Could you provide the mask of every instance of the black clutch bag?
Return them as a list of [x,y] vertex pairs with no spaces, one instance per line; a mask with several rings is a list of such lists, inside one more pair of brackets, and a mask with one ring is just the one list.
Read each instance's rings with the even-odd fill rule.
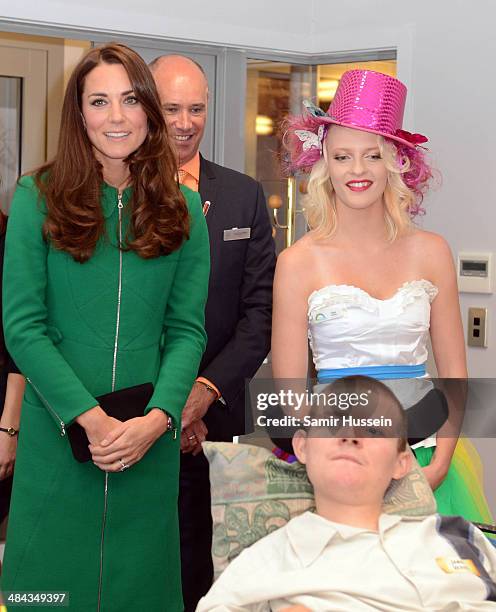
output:
[[[152,383],[146,383],[136,386],[130,387],[96,397],[99,405],[104,410],[106,414],[123,422],[144,415],[144,411],[153,394],[154,388]],[[74,421],[67,429],[67,433],[74,458],[79,462],[87,462],[91,460],[91,454],[88,447],[89,441],[84,428]]]

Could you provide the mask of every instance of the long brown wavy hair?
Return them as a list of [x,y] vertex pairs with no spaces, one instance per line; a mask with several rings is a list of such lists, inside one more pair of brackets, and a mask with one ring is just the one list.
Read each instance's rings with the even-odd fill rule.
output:
[[91,143],[86,133],[82,113],[82,96],[86,76],[99,64],[121,64],[127,72],[134,94],[148,117],[148,133],[142,145],[125,160],[129,168],[132,191],[130,224],[123,248],[132,250],[145,259],[168,254],[179,248],[185,238],[189,237],[189,217],[186,203],[177,183],[177,166],[175,156],[170,144],[154,80],[144,60],[134,51],[124,45],[112,43],[90,50],[81,60],[72,73],[64,97],[58,148],[55,159],[35,171],[36,184],[47,204],[47,215],[44,227],[44,235],[55,248],[68,252],[76,261],[83,262],[90,258],[100,237],[105,234],[105,222],[100,201],[103,177],[102,166],[95,157]]

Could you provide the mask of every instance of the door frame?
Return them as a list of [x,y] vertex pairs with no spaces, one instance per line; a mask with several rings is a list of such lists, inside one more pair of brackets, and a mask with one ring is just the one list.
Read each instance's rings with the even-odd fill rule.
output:
[[5,77],[21,79],[20,98],[20,173],[24,172],[42,164],[46,158],[46,112],[47,60],[46,55],[39,49],[6,45],[0,39],[0,74]]
[[[24,32],[12,34],[13,30],[4,29],[0,19],[0,45],[16,48],[29,49],[45,55],[46,70],[43,85],[45,93],[43,98],[46,121],[44,128],[46,134],[45,147],[43,159],[36,158],[33,165],[38,165],[54,155],[57,148],[59,128],[63,97],[64,85],[64,41],[56,31],[50,33],[46,32],[44,36],[36,34],[37,39],[33,40],[30,32]],[[29,118],[23,118],[24,127],[28,125]],[[38,103],[41,98],[38,92]]]

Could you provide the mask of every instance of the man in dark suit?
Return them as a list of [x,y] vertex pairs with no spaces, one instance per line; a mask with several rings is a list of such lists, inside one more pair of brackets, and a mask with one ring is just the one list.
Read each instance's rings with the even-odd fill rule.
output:
[[208,99],[208,85],[202,68],[190,59],[180,56],[161,56],[150,65],[155,78],[170,136],[178,154],[180,180],[187,186],[200,192],[210,236],[211,272],[206,314],[207,347],[200,366],[199,374],[184,409],[182,420],[179,510],[181,542],[183,592],[186,611],[194,610],[198,601],[210,588],[213,577],[211,554],[212,528],[208,464],[201,448],[202,440],[231,441],[233,436],[245,433],[245,384],[257,371],[270,349],[272,291],[275,257],[271,228],[261,185],[250,177],[204,159],[198,151],[206,122]]

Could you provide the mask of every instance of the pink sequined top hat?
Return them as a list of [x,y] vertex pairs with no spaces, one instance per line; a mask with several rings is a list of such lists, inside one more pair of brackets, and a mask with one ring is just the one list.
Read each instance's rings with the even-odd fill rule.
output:
[[[412,134],[402,129],[402,125],[407,91],[406,86],[397,79],[388,75],[370,70],[349,70],[342,75],[336,94],[326,114],[319,108],[306,100],[304,104],[308,112],[322,124],[334,124],[378,134],[412,148],[427,142],[427,138],[420,134]],[[323,129],[318,136],[320,141],[323,136]]]

